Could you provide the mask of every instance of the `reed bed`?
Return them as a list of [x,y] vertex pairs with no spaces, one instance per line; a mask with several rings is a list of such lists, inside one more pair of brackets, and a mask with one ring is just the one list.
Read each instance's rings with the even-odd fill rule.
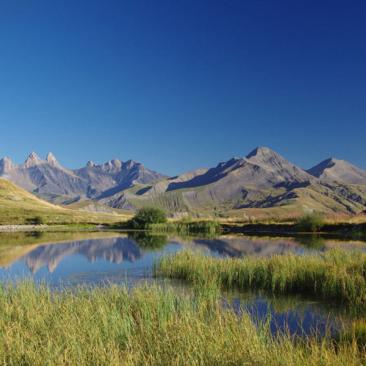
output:
[[321,298],[330,299],[356,307],[366,307],[366,254],[359,252],[350,252],[343,250],[331,250],[322,254],[306,255],[302,256],[293,254],[277,255],[268,258],[248,257],[236,259],[231,258],[227,259],[210,257],[187,251],[181,252],[175,255],[164,257],[156,264],[155,275],[182,279],[194,283],[204,282],[208,280],[216,282],[220,286],[226,288],[249,289],[263,289],[275,293],[293,293],[308,294]]
[[178,221],[176,222],[170,222],[158,224],[152,224],[148,225],[147,229],[153,232],[158,233],[176,233],[182,235],[215,235],[221,232],[221,226],[218,222],[214,221]]
[[87,290],[81,288],[73,291],[51,292],[47,287],[36,287],[30,282],[23,282],[14,287],[2,287],[0,294],[0,363],[6,365],[272,365],[361,365],[366,361],[364,351],[352,340],[336,344],[327,339],[320,343],[314,339],[309,338],[295,342],[291,337],[285,334],[276,338],[272,336],[267,325],[256,327],[245,312],[240,318],[230,310],[222,309],[217,298],[203,294],[201,296],[177,294],[170,290],[153,287],[144,287],[135,289],[130,292],[125,288],[115,287]]

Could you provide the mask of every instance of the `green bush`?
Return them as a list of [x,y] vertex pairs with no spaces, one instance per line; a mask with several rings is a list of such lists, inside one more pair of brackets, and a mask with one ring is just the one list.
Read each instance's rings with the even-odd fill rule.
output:
[[297,226],[300,231],[309,232],[318,232],[324,225],[324,221],[322,215],[318,213],[314,213],[310,214],[307,214],[299,218],[297,222]]
[[26,219],[26,224],[33,225],[40,225],[44,224],[44,221],[42,217],[40,216],[36,216],[31,218]]
[[166,215],[164,211],[158,208],[149,207],[145,207],[138,210],[136,214],[129,223],[132,228],[139,229],[147,229],[150,225],[155,224],[162,224],[167,222],[167,220]]

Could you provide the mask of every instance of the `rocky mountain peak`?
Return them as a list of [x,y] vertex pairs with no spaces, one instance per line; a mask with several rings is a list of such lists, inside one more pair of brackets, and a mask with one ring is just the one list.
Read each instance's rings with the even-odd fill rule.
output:
[[122,162],[118,159],[112,159],[110,162],[110,164],[116,167],[120,167],[122,166]]
[[285,159],[280,155],[274,151],[267,147],[258,147],[255,149],[246,156],[246,158],[249,162],[257,165],[264,166],[271,169],[281,169],[285,167],[287,168],[292,164]]
[[41,163],[42,163],[42,159],[34,152],[32,152],[28,157],[23,165],[27,168],[37,165]]
[[258,166],[265,170],[265,171],[270,172],[276,176],[276,179],[282,180],[284,182],[305,182],[315,179],[302,169],[298,167],[294,164],[287,160],[276,152],[267,147],[258,147],[246,156],[246,160],[250,163]]
[[115,168],[120,169],[122,165],[122,162],[118,159],[113,159],[109,161],[104,164],[107,167],[111,169]]
[[96,165],[93,161],[89,160],[86,165],[89,169],[90,168],[97,166]]
[[46,157],[46,160],[49,164],[54,165],[59,165],[59,164],[56,158],[53,154],[52,152],[49,152]]
[[307,172],[312,175],[323,180],[328,181],[334,181],[349,184],[366,184],[366,172],[359,168],[346,161],[333,158],[328,158],[317,165],[308,170]]
[[9,157],[5,157],[0,160],[0,172],[1,174],[5,174],[10,171],[14,168],[14,165],[12,161]]
[[263,159],[276,158],[280,157],[280,155],[271,149],[267,147],[257,147],[249,153],[246,157],[247,159],[258,158]]
[[142,164],[131,159],[127,161],[126,161],[124,165],[125,165],[125,168],[130,169],[135,166],[143,167],[143,165]]

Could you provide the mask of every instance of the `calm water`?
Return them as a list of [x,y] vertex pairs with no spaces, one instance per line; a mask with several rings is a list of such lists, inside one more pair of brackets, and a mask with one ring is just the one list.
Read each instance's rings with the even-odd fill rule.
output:
[[[306,236],[297,238],[238,236],[223,236],[213,239],[184,239],[176,237],[148,236],[141,234],[130,235],[117,233],[13,233],[0,233],[0,281],[4,283],[31,277],[36,283],[45,282],[53,288],[83,285],[93,286],[125,283],[131,287],[138,283],[156,281],[151,278],[152,264],[161,256],[187,248],[199,251],[209,255],[223,257],[266,256],[291,252],[301,255],[328,250],[335,247],[366,251],[366,242],[358,241],[345,241]],[[224,294],[224,305],[232,307],[239,312],[243,307],[257,320],[265,320],[270,314],[272,331],[287,328],[294,334],[309,333],[313,331],[324,334],[325,330],[338,328],[340,322],[348,322],[348,317],[341,310],[331,304],[311,301],[296,297],[270,297],[262,293],[231,293]]]

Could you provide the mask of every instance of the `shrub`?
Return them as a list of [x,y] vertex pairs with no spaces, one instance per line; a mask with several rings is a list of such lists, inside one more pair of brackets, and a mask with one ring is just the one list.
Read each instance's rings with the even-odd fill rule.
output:
[[146,208],[139,209],[136,214],[132,219],[130,222],[130,226],[133,228],[138,229],[145,229],[149,227],[149,225],[166,223],[167,221],[166,215],[164,211],[158,208],[148,207],[144,207]]
[[42,217],[40,216],[36,216],[31,218],[26,219],[26,224],[33,225],[40,225],[44,224],[44,221]]
[[311,214],[307,214],[298,219],[297,224],[298,229],[302,231],[309,232],[316,232],[320,230],[323,227],[324,223],[323,217],[318,213],[313,213]]

